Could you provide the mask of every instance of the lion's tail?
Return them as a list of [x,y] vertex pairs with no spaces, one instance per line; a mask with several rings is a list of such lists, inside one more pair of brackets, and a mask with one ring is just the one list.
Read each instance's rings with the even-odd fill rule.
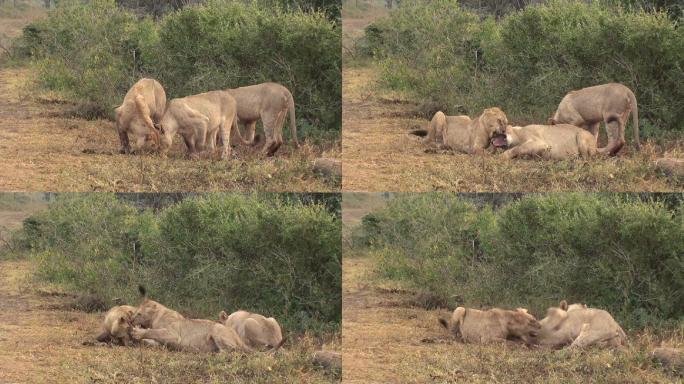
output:
[[144,97],[138,93],[135,98],[135,104],[140,117],[142,118],[150,133],[156,145],[160,145],[160,137],[159,132],[155,129],[154,124],[151,118],[151,113],[149,108],[145,101]]
[[639,130],[638,115],[638,107],[636,98],[633,92],[630,90],[629,94],[630,102],[632,109],[631,113],[632,113],[633,126],[634,144],[637,150],[641,149],[640,148]]
[[288,111],[290,119],[290,125],[291,131],[292,141],[297,148],[301,144],[299,144],[297,136],[297,132],[295,112],[295,107],[294,100],[292,94],[288,90],[287,94],[288,102]]
[[410,134],[415,135],[420,137],[424,137],[427,136],[429,131],[425,129],[417,129],[409,132]]
[[138,285],[138,290],[141,296],[146,297],[147,297],[147,293],[146,288],[142,285]]
[[[248,145],[253,144],[248,141],[244,139],[238,125],[238,118],[237,113],[236,113],[233,119],[232,124],[232,130],[234,131],[235,135],[234,137],[236,137],[242,145]],[[259,140],[259,136],[255,137],[255,142]]]

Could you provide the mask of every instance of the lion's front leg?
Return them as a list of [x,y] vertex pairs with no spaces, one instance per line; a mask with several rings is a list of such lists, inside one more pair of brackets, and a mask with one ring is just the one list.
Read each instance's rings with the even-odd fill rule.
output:
[[135,340],[141,340],[146,339],[154,341],[170,348],[177,349],[181,349],[181,339],[179,335],[169,330],[164,328],[158,329],[145,329],[136,327],[136,328],[131,329],[131,337]]

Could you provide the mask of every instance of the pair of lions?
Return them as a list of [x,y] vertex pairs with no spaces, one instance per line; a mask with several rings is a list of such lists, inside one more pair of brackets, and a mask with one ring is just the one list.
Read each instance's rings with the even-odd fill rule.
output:
[[[597,154],[615,155],[625,144],[624,132],[630,112],[633,118],[635,146],[639,149],[638,118],[638,106],[633,92],[624,85],[612,83],[572,91],[563,98],[554,115],[546,125],[530,125],[522,127],[513,127],[506,124],[504,129],[485,129],[507,121],[505,114],[498,108],[489,108],[479,117],[473,120],[465,116],[446,116],[441,110],[435,114],[427,130],[415,130],[410,133],[420,136],[425,136],[428,144],[469,154],[482,153],[488,146],[509,148],[504,154],[505,158],[536,157],[547,159],[591,158]],[[605,123],[608,136],[608,145],[603,148],[597,148],[599,127],[601,122]]]
[[590,308],[583,304],[573,304],[569,306],[563,299],[558,307],[549,308],[544,319],[538,321],[522,307],[515,310],[506,310],[496,308],[484,311],[459,307],[454,310],[450,319],[439,319],[440,324],[465,343],[483,344],[513,340],[521,340],[528,345],[537,345],[555,348],[569,346],[573,348],[585,348],[593,345],[608,346],[621,346],[625,344],[626,336],[623,330],[607,311],[598,309]]
[[[256,144],[255,135],[256,121],[262,119],[266,140],[263,151],[271,157],[283,143],[282,132],[285,117],[289,111],[293,142],[298,147],[293,96],[286,87],[275,83],[266,83],[221,91],[213,91],[171,100],[167,103],[165,91],[158,81],[151,79],[140,79],[127,93],[121,106],[115,109],[116,125],[121,144],[121,153],[131,153],[128,134],[134,135],[136,142],[135,151],[140,151],[147,141],[152,141],[165,154],[171,146],[177,132],[183,137],[190,157],[196,157],[199,151],[208,150],[213,151],[217,142],[224,147],[221,157],[228,158],[231,152],[230,141],[232,128],[239,142],[243,144]],[[238,120],[244,123],[247,130],[248,140],[244,140],[238,128]]]
[[123,345],[129,345],[133,342],[142,342],[146,344],[159,345],[175,350],[202,352],[236,351],[249,352],[265,346],[275,350],[281,347],[285,340],[282,336],[281,330],[274,318],[267,319],[260,315],[241,311],[224,319],[225,312],[221,313],[221,322],[199,319],[188,319],[176,311],[148,298],[143,287],[139,287],[141,293],[144,297],[143,301],[137,308],[128,306],[118,306],[110,309],[105,316],[102,333],[97,337],[98,342],[113,341]]

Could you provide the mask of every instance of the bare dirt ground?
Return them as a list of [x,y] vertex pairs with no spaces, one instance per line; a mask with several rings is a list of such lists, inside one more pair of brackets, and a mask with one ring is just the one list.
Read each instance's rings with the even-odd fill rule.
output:
[[429,191],[438,190],[466,192],[609,191],[684,191],[684,182],[681,178],[665,176],[655,169],[655,159],[662,157],[684,158],[684,141],[672,141],[660,146],[651,141],[644,144],[640,152],[635,152],[629,143],[617,157],[608,159],[559,161],[525,160],[506,160],[495,154],[473,156],[444,151],[437,153],[426,153],[421,138],[408,134],[413,129],[427,127],[428,121],[422,110],[422,102],[396,92],[387,91],[380,86],[378,65],[367,58],[359,57],[357,49],[365,27],[374,20],[387,14],[380,3],[371,2],[372,7],[366,10],[357,10],[350,6],[343,19],[344,66],[343,71],[343,191]]
[[[229,190],[248,191],[253,190],[298,192],[311,191],[338,191],[340,186],[339,181],[318,175],[314,172],[314,160],[319,157],[339,158],[341,150],[339,143],[320,145],[305,144],[297,151],[286,143],[273,158],[264,158],[253,148],[237,147],[230,162],[207,157],[200,160],[185,159],[185,148],[178,137],[168,157],[163,158],[155,154],[119,155],[119,140],[113,122],[105,120],[87,120],[74,117],[77,106],[66,101],[62,96],[39,90],[35,84],[36,70],[27,64],[2,64],[0,59],[0,159],[4,163],[0,170],[0,190],[9,191],[202,191]],[[24,17],[0,15],[1,32],[8,36],[18,36],[23,25],[36,18],[45,16],[43,11]]]

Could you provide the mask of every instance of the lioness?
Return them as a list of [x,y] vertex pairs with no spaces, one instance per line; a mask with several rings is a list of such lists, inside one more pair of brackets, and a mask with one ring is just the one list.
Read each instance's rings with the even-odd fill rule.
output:
[[257,349],[263,347],[267,347],[274,351],[280,348],[285,342],[281,329],[277,321],[273,317],[267,318],[259,314],[242,311],[237,311],[229,315],[224,310],[219,315],[219,321],[226,326],[231,328],[242,338],[243,342],[253,348]]
[[632,113],[634,142],[636,148],[640,149],[638,123],[638,108],[635,95],[628,87],[617,83],[610,83],[586,88],[569,92],[561,101],[553,117],[548,120],[551,125],[564,123],[571,124],[588,130],[593,134],[597,147],[600,122],[605,122],[608,139],[607,146],[597,151],[614,156],[625,144],[624,132],[630,112]]
[[294,100],[292,95],[287,88],[279,84],[270,82],[226,90],[237,100],[237,114],[239,121],[245,125],[246,131],[246,140],[253,145],[255,141],[256,122],[261,119],[263,124],[266,141],[264,145],[264,152],[271,157],[283,143],[282,129],[286,115],[289,111],[292,141],[297,148],[299,146],[297,135]]
[[131,329],[131,323],[132,317],[136,310],[135,307],[124,305],[112,307],[106,314],[102,326],[102,332],[95,338],[100,342],[107,342],[112,341],[121,345],[127,346],[131,344],[131,339],[129,333]]
[[214,321],[197,319],[187,319],[179,313],[168,308],[157,302],[147,299],[144,287],[139,287],[140,293],[144,296],[144,300],[134,313],[132,323],[135,327],[131,329],[131,337],[135,340],[150,340],[176,350],[206,352],[231,351],[250,351],[251,349],[245,345],[234,330]]
[[[506,115],[500,108],[486,108],[478,118],[471,119],[467,116],[448,116],[439,110],[433,117],[427,130],[421,129],[412,131],[411,134],[426,137],[425,142],[441,149],[451,149],[458,152],[473,154],[483,153],[489,146],[499,147],[503,145],[502,137],[505,133],[508,122]],[[442,144],[437,142],[441,138]]]
[[620,346],[626,343],[626,335],[620,326],[606,310],[588,308],[583,304],[575,304],[568,306],[567,302],[562,300],[559,307],[552,307],[548,309],[546,317],[540,321],[541,327],[537,340],[538,344],[557,348],[568,345],[572,348],[582,348],[597,344],[613,346]]
[[[207,149],[213,152],[218,134],[223,144],[222,158],[229,159],[232,151],[230,144],[231,128],[237,127],[236,112],[236,101],[227,91],[211,91],[204,93],[170,100],[159,125],[162,135],[162,151],[166,152],[171,147],[173,138],[177,132],[183,137],[190,157],[193,158],[197,157],[197,152]],[[240,134],[237,134],[238,139],[245,143]]]
[[477,343],[481,344],[505,341],[512,338],[519,338],[527,344],[531,344],[536,336],[540,328],[539,322],[522,307],[515,310],[506,310],[496,308],[484,311],[462,307],[458,307],[453,312],[450,320],[439,318],[440,324],[466,343]]
[[578,127],[566,124],[554,125],[530,125],[523,127],[508,126],[506,130],[506,142],[509,148],[502,155],[509,159],[520,157],[536,157],[560,160],[578,157],[589,158],[595,156],[597,152],[595,138],[588,132]]
[[147,139],[151,139],[159,146],[159,134],[155,128],[154,122],[159,122],[165,110],[166,104],[166,95],[164,90],[160,83],[152,79],[143,78],[134,84],[125,96],[122,104],[115,109],[116,125],[120,140],[121,146],[120,153],[125,154],[131,153],[128,135],[129,132],[134,135],[136,142],[136,151],[141,150]]

